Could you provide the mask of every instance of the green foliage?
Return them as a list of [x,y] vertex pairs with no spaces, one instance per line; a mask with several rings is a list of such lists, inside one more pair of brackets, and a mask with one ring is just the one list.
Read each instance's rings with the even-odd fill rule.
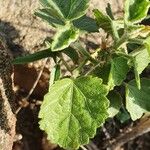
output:
[[36,13],[35,11],[35,15],[41,18],[47,22],[51,25],[53,26],[60,25],[65,25],[65,23],[63,19],[57,12],[57,11],[50,8],[45,9],[47,8],[43,9],[39,9]]
[[111,118],[113,118],[118,112],[119,114],[119,111],[122,105],[122,98],[120,94],[116,92],[112,91],[114,92],[111,91],[108,95],[109,96],[107,96],[110,102],[110,106],[108,110],[109,116]]
[[150,36],[145,39],[147,40],[144,40],[144,43],[147,50],[149,54],[149,58],[150,56]]
[[135,77],[136,81],[137,84],[139,89],[140,89],[140,75],[143,71],[148,65],[150,62],[150,58],[148,52],[145,48],[141,48],[143,49],[139,49],[134,51],[129,55],[133,56],[133,65],[135,73]]
[[[84,15],[85,13],[86,8],[87,10],[89,0],[40,0],[41,4],[46,8],[48,8],[52,10],[52,11],[57,13],[58,15],[59,16],[63,18],[65,20],[74,20]],[[48,15],[50,16],[54,14],[52,13],[50,14]]]
[[96,9],[93,11],[96,18],[96,19],[98,26],[107,32],[110,32],[108,33],[112,34],[112,29],[111,25],[112,21],[109,16],[104,15],[104,14],[97,9]]
[[131,119],[130,115],[124,107],[122,107],[119,112],[116,116],[117,119],[122,123],[124,123],[130,120]]
[[131,116],[132,120],[136,120],[140,118],[143,114],[144,113],[150,111],[150,80],[148,79],[146,79],[142,78],[141,81],[141,89],[139,90],[136,85],[136,81],[134,80],[130,81],[126,86],[126,107],[129,112]]
[[122,84],[123,80],[125,80],[127,74],[129,69],[127,62],[127,61],[128,60],[123,57],[117,57],[113,59],[112,58],[111,65],[108,81],[108,85],[111,91],[114,87],[114,86],[118,86]]
[[73,22],[74,26],[79,29],[84,31],[93,32],[98,32],[98,28],[99,29],[97,25],[95,20],[91,18],[84,15],[84,16],[74,21]]
[[[96,27],[95,21],[92,19],[88,17],[84,16],[85,14],[86,9],[88,8],[88,4],[89,0],[44,0],[40,0],[40,1],[44,8],[42,9],[37,10],[35,13],[36,15],[46,21],[51,25],[54,27],[56,27],[58,30],[55,36],[54,37],[51,47],[52,51],[60,51],[68,47],[71,43],[76,41],[79,35],[79,31],[78,28],[81,30],[85,30],[93,32],[95,32],[96,29],[93,30],[91,27]],[[83,21],[85,22],[86,20],[86,26],[83,26]]]
[[144,19],[147,15],[150,5],[150,4],[149,0],[126,0],[125,3],[125,19],[126,23],[138,23]]
[[62,28],[60,28],[54,38],[54,42],[53,40],[51,47],[52,51],[59,51],[64,49],[68,47],[72,42],[76,41],[79,35],[79,33],[78,29],[77,29],[73,27],[69,24],[68,24]]
[[79,60],[79,56],[78,52],[73,49],[72,47],[67,47],[69,48],[64,49],[62,52],[67,55],[67,56],[71,58],[72,61],[76,64],[77,64]]
[[[150,61],[150,26],[141,25],[140,23],[147,15],[150,4],[149,0],[125,0],[124,17],[116,19],[112,12],[110,3],[106,9],[106,14],[97,9],[93,9],[95,20],[85,14],[89,4],[89,0],[39,0],[43,7],[35,12],[36,15],[49,24],[55,29],[56,33],[53,37],[53,39],[46,42],[47,49],[42,51],[13,60],[13,64],[25,63],[34,61],[48,57],[52,57],[55,63],[51,69],[49,87],[49,91],[45,96],[39,114],[40,122],[39,120],[40,128],[48,134],[48,139],[62,147],[68,149],[78,149],[81,145],[89,143],[89,138],[94,137],[97,128],[103,125],[108,117],[117,117],[121,123],[131,119],[134,120],[141,118],[143,114],[150,111],[150,79],[146,79],[150,76],[145,73],[149,68],[148,68]],[[107,39],[102,39],[101,45],[94,45],[89,51],[89,46],[82,42],[80,36],[84,33],[102,32],[98,29],[103,29],[107,34],[106,38],[112,37],[112,40],[109,44]],[[121,101],[126,92],[126,105]],[[147,77],[140,79],[140,76]],[[68,74],[67,78],[64,74]],[[126,91],[123,89],[125,85]],[[66,54],[68,57],[64,57]]]
[[90,137],[93,137],[96,132],[96,128],[100,125],[104,123],[105,119],[108,117],[107,110],[109,103],[107,97],[106,99],[107,90],[103,84],[101,79],[97,78],[87,77],[82,77],[74,80],[67,78],[58,81],[50,87],[49,93],[45,95],[44,99],[39,115],[41,119],[40,124],[40,129],[45,130],[48,135],[48,138],[54,142],[67,149],[71,148],[76,150],[80,145],[88,143]]

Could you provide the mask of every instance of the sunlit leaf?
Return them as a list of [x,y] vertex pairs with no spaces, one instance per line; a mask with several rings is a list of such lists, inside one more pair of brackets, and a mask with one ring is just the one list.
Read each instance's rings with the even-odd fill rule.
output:
[[49,139],[53,142],[58,144],[62,147],[68,149],[77,149],[81,145],[85,144],[89,142],[89,138],[92,138],[96,133],[96,128],[103,124],[106,118],[108,117],[107,110],[109,106],[109,102],[106,96],[108,91],[107,91],[106,87],[102,84],[102,80],[98,78],[94,78],[90,76],[88,77],[81,77],[74,80],[68,78],[55,82],[50,88],[49,92],[45,95],[43,103],[40,110],[39,117],[41,119],[39,123],[41,129],[45,131],[48,135],[48,139]]
[[59,25],[65,25],[65,23],[62,17],[58,14],[56,10],[49,8],[43,8],[45,9],[40,9],[35,12],[35,15],[39,17],[47,22],[51,25],[54,26],[58,24]]
[[[56,13],[63,18],[65,19],[63,20],[73,20],[77,19],[85,14],[86,9],[88,8],[88,4],[89,0],[40,0],[41,4],[46,8],[48,8],[52,10],[52,11]],[[50,16],[54,17],[53,16],[52,12],[51,14],[48,15]]]
[[133,56],[133,66],[134,68],[136,81],[139,89],[140,89],[140,75],[143,71],[148,65],[150,62],[150,58],[147,50],[145,49],[147,48],[142,47],[144,48],[141,48],[132,52],[132,53],[129,54],[132,56]]
[[54,51],[59,51],[64,49],[68,47],[69,47],[69,46],[71,43],[76,41],[79,35],[79,30],[76,28],[68,24],[67,25],[61,28],[59,28],[59,29],[54,37],[51,48],[53,52]]
[[125,0],[125,20],[126,24],[131,23],[138,23],[144,19],[147,15],[150,5],[150,4],[149,0]]

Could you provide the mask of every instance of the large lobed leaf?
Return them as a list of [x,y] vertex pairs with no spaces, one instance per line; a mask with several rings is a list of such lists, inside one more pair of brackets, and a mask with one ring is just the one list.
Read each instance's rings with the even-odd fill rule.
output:
[[102,84],[102,80],[98,78],[94,78],[90,76],[86,77],[81,77],[74,80],[68,78],[58,81],[50,87],[49,93],[46,94],[39,114],[39,118],[41,118],[39,123],[41,129],[45,131],[48,135],[48,139],[49,139],[53,142],[58,144],[62,147],[68,149],[77,149],[81,145],[85,144],[89,142],[89,138],[93,137],[96,133],[96,128],[103,124],[105,120],[108,116],[107,111],[109,105],[109,101],[106,97],[107,91],[106,87]]
[[150,5],[150,4],[149,0],[126,0],[125,3],[125,20],[126,24],[131,23],[138,23],[144,19],[147,15]]
[[150,110],[150,80],[148,79],[141,79],[141,89],[139,90],[136,85],[136,81],[134,80],[130,81],[126,86],[126,107],[129,112],[131,116],[132,120],[136,120],[140,118],[144,114],[142,113],[149,112]]

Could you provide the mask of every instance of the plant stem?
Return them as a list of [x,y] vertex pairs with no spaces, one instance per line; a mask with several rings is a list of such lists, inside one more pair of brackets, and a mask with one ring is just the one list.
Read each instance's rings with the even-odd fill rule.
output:
[[122,52],[118,51],[114,52],[118,55],[122,56],[128,59],[133,59],[133,57],[132,56]]
[[120,38],[121,39],[117,41],[114,47],[115,50],[119,50],[117,49],[128,40],[127,35],[126,33]]
[[82,55],[87,57],[87,59],[91,61],[93,64],[97,64],[97,61],[93,58],[91,56],[89,52],[84,48],[82,46],[80,43],[81,42],[77,42],[73,44],[73,47],[79,51]]
[[92,74],[92,71],[96,69],[102,62],[100,62],[97,64],[88,71],[85,75],[86,76],[90,74],[91,72]]
[[79,76],[80,72],[81,72],[83,67],[84,67],[88,60],[86,57],[81,63],[73,72],[73,77],[75,78]]

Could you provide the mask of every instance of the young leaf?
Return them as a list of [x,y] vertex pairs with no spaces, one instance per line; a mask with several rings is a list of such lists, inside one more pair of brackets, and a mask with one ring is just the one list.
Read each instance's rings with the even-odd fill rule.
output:
[[98,32],[99,30],[98,26],[97,25],[95,20],[89,17],[85,16],[82,17],[78,19],[73,21],[74,26],[81,30],[83,30],[89,32]]
[[58,29],[58,31],[54,37],[54,39],[52,43],[51,49],[53,50],[51,51],[60,51],[68,47],[71,43],[76,41],[79,35],[79,31],[78,29],[74,27],[69,24],[67,24],[67,25],[63,27]]
[[[54,12],[57,12],[60,16],[64,18],[64,20],[73,20],[77,19],[85,14],[85,12],[88,7],[89,0],[40,0],[40,2],[44,5],[42,6],[47,7],[54,10]],[[50,16],[52,15],[53,17],[53,14],[50,14]]]
[[110,102],[110,106],[108,110],[109,116],[111,118],[113,118],[119,111],[122,105],[122,98],[120,94],[116,92],[112,91],[108,94],[107,98],[108,98]]
[[89,142],[89,138],[93,137],[96,133],[96,128],[103,124],[106,118],[108,117],[107,110],[109,106],[109,102],[106,96],[107,92],[106,87],[102,84],[102,80],[98,78],[94,78],[90,76],[86,77],[82,77],[74,80],[68,78],[55,82],[50,88],[49,94],[45,95],[43,103],[40,110],[39,117],[41,119],[39,123],[41,129],[45,131],[48,135],[48,139],[49,139],[53,142],[58,144],[62,147],[68,149],[77,149],[81,145],[85,144]]
[[115,20],[112,10],[110,3],[108,3],[106,8],[106,12],[109,17],[113,20]]
[[111,34],[113,38],[118,39],[119,37],[117,29],[117,26],[115,22],[113,22],[113,21],[109,16],[105,15],[97,9],[96,9],[93,11],[96,19],[97,25],[101,28],[106,32],[110,34],[110,36]]
[[149,0],[126,0],[125,3],[125,22],[126,24],[131,23],[138,23],[144,19],[147,15],[150,5],[150,4]]
[[35,53],[20,57],[17,58],[12,61],[13,64],[22,64],[29,63],[35,61],[37,61],[44,58],[51,57],[55,57],[56,55],[56,53],[52,53],[50,50],[51,49],[45,49],[47,50],[43,50]]
[[51,25],[53,26],[58,25],[65,25],[64,20],[57,12],[56,10],[49,8],[43,8],[45,9],[40,9],[35,12],[35,15],[39,17],[47,22]]
[[111,62],[111,67],[109,75],[108,84],[108,85],[111,91],[114,87],[114,86],[118,86],[121,85],[123,80],[125,80],[127,74],[129,69],[127,62],[127,61],[128,60],[123,57],[118,57],[114,58]]
[[144,113],[148,111],[149,113],[150,109],[150,80],[148,79],[141,79],[141,89],[139,90],[136,85],[136,81],[134,80],[130,81],[126,86],[126,107],[131,116],[132,120],[136,120],[140,118],[143,114]]
[[135,74],[137,84],[139,89],[140,89],[140,77],[139,77],[140,75],[143,71],[148,65],[150,62],[150,58],[147,50],[143,47],[144,48],[136,50],[129,54],[132,56],[133,56],[133,63]]
[[101,28],[112,35],[112,22],[109,16],[105,15],[100,11],[97,9],[96,9],[93,11],[96,19],[96,21],[99,27]]

